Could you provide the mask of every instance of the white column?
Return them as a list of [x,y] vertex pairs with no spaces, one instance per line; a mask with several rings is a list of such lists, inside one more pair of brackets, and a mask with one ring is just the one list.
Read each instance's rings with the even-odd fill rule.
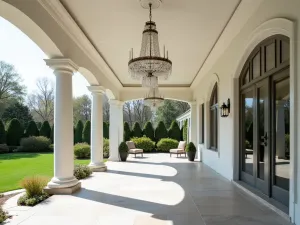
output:
[[190,132],[189,141],[193,142],[197,148],[198,143],[197,142],[197,123],[198,125],[197,120],[197,103],[195,102],[191,102],[193,103],[190,103],[191,110],[190,127]]
[[45,62],[53,70],[56,77],[54,111],[54,128],[55,126],[54,135],[54,176],[48,184],[46,191],[52,194],[58,194],[63,193],[70,194],[80,188],[80,184],[77,179],[73,176],[74,162],[73,139],[73,107],[72,84],[72,76],[74,72],[78,70],[78,68],[75,63],[68,59],[46,59]]
[[119,161],[119,156],[118,149],[119,145],[123,140],[123,102],[116,100],[111,100],[109,101],[110,107],[110,120],[109,133],[110,141],[109,160],[112,161]]
[[93,171],[98,172],[103,172],[107,170],[107,168],[103,161],[103,96],[105,92],[105,89],[101,86],[89,86],[88,88],[90,92],[91,90],[92,95],[92,99],[91,122],[91,161],[89,165],[89,166]]

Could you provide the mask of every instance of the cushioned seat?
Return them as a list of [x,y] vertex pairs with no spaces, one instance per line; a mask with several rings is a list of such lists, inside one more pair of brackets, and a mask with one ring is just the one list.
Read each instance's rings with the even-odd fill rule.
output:
[[170,149],[170,158],[172,154],[177,154],[177,156],[178,158],[178,155],[185,154],[186,157],[186,154],[185,150],[186,142],[184,141],[180,141],[177,148],[175,149]]
[[134,154],[136,158],[136,154],[141,154],[142,158],[143,156],[143,149],[137,149],[134,143],[135,142],[129,141],[126,142],[126,143],[128,147],[129,151],[128,153],[130,154]]

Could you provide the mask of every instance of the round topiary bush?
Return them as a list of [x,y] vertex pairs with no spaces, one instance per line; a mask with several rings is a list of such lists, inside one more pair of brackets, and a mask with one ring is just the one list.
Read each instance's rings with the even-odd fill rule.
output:
[[78,180],[83,179],[91,175],[92,173],[92,171],[88,166],[84,165],[75,165],[74,167],[74,171],[73,173],[74,175]]
[[90,146],[91,134],[91,123],[90,121],[86,121],[86,122],[83,129],[82,136],[82,141],[89,144]]
[[35,122],[34,121],[30,121],[28,124],[25,134],[26,137],[37,136],[39,136],[39,131]]
[[50,138],[51,134],[51,129],[50,125],[48,121],[44,121],[40,129],[40,136],[44,136],[45,137]]
[[12,146],[19,146],[21,138],[22,138],[24,130],[23,129],[19,121],[20,120],[13,118],[9,123],[7,130],[7,135],[6,137],[7,145]]
[[76,125],[74,137],[74,142],[75,144],[80,143],[82,143],[82,138],[83,126],[83,122],[80,120],[79,120]]
[[161,139],[164,138],[168,138],[168,132],[165,126],[163,121],[160,121],[157,126],[155,130],[155,138],[157,142]]
[[130,127],[128,123],[129,122],[124,122],[124,135],[123,133],[124,138],[123,136],[124,141],[129,141],[131,136],[131,132]]
[[103,141],[103,157],[105,158],[109,158],[109,139],[104,138]]
[[77,143],[74,147],[74,154],[77,159],[89,159],[90,157],[90,145],[89,145],[86,143]]
[[194,142],[189,142],[187,145],[185,150],[187,151],[185,152],[196,152],[197,150],[194,144],[192,143]]
[[120,153],[123,152],[128,152],[129,150],[127,145],[126,142],[121,142],[118,148],[118,149]]
[[168,134],[169,138],[174,139],[178,141],[180,141],[181,137],[181,134],[180,129],[177,122],[175,121],[174,120],[171,124],[170,129],[169,127]]
[[5,127],[1,119],[0,121],[0,144],[5,144],[6,142],[6,134]]
[[145,125],[143,131],[143,135],[149,138],[153,141],[155,141],[154,133],[154,129],[151,122],[149,120]]
[[20,143],[20,147],[18,149],[19,152],[48,152],[52,150],[48,147],[51,145],[51,140],[48,138],[42,136],[34,137],[36,136],[32,136],[27,138],[22,138]]
[[170,149],[176,149],[178,146],[179,142],[177,140],[168,138],[162,138],[157,144],[157,150],[163,152],[169,152]]
[[142,137],[143,133],[142,135],[142,130],[139,123],[137,122],[135,122],[132,130],[132,135],[130,136],[135,137]]
[[155,142],[153,142],[150,138],[143,136],[145,137],[137,138],[132,138],[131,141],[133,141],[136,147],[136,148],[143,149],[145,153],[146,152],[150,152],[153,151],[153,150],[155,146]]

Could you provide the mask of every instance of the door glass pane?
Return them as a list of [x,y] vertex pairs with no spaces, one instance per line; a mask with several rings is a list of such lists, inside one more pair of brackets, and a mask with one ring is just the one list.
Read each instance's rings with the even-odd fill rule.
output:
[[243,103],[243,134],[244,139],[243,141],[244,143],[242,144],[243,148],[243,160],[242,167],[243,171],[252,175],[253,175],[253,124],[253,92],[249,92],[242,95]]
[[275,42],[271,44],[266,46],[265,49],[266,56],[264,57],[266,57],[265,64],[265,71],[268,71],[274,68],[275,68],[275,60],[276,62],[275,53]]
[[253,74],[253,79],[254,79],[260,76],[261,74],[261,65],[260,52],[258,52],[253,59],[252,62],[253,66],[252,64]]
[[274,153],[275,159],[275,170],[274,168],[275,175],[274,184],[286,190],[289,190],[289,183],[290,175],[289,177],[290,165],[290,103],[289,78],[279,82],[275,84],[275,106],[276,104],[275,111],[276,109],[275,116],[276,123],[275,130],[276,128],[275,155]]
[[249,68],[244,76],[243,80],[243,84],[247,84],[250,80],[250,75]]
[[259,118],[258,125],[258,138],[259,142],[257,156],[257,167],[258,171],[257,175],[260,179],[264,179],[265,156],[266,140],[265,135],[267,131],[266,120],[269,118],[265,118],[265,112],[267,93],[267,88],[265,87],[260,87],[262,88],[258,88],[258,120]]

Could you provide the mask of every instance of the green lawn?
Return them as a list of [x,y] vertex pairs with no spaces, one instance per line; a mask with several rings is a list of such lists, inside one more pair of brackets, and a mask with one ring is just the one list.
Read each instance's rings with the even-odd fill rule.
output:
[[[27,176],[40,175],[49,177],[49,180],[53,175],[53,170],[54,166],[53,161],[53,153],[10,153],[8,154],[0,154],[0,193],[21,188],[19,185],[20,180]],[[87,165],[91,160],[75,160],[75,164],[83,164]]]

